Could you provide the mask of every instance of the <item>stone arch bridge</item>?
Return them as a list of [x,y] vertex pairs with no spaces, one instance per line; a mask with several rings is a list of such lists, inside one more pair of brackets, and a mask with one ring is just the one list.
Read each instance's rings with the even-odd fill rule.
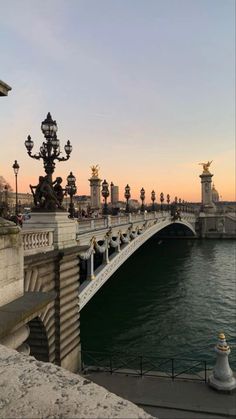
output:
[[80,364],[80,311],[118,268],[143,244],[158,232],[163,232],[167,235],[178,232],[183,237],[189,236],[196,237],[196,216],[192,213],[181,213],[181,219],[173,220],[169,212],[130,214],[119,216],[109,216],[95,219],[73,220],[68,218],[66,213],[60,212],[53,213],[32,213],[32,217],[23,227],[20,233],[20,243],[23,261],[19,265],[24,269],[22,296],[11,303],[0,308],[0,327],[1,325],[1,309],[4,317],[6,311],[18,310],[14,325],[5,330],[5,334],[0,335],[0,342],[20,351],[25,351],[25,346],[30,347],[30,353],[40,360],[53,362],[73,371],[79,370]]

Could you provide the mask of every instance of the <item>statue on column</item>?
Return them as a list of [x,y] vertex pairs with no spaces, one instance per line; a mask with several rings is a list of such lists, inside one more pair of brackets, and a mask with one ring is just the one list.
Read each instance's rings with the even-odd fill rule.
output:
[[213,161],[209,161],[205,163],[200,163],[198,164],[203,166],[203,173],[207,173],[206,174],[210,173],[209,170],[209,168],[211,164]]
[[92,166],[91,167],[92,173],[92,177],[97,177],[100,175],[98,173],[99,169],[99,165],[94,165]]

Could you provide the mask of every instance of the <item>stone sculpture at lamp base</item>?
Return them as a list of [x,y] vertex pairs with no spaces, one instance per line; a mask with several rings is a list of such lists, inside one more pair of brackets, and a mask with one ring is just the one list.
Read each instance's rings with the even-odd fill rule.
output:
[[64,212],[65,210],[62,204],[65,191],[61,186],[62,178],[58,177],[56,179],[54,182],[51,182],[50,178],[47,174],[46,176],[39,176],[39,183],[34,186],[30,185],[31,190],[33,195],[34,203],[33,211],[37,211],[44,212],[59,210]]

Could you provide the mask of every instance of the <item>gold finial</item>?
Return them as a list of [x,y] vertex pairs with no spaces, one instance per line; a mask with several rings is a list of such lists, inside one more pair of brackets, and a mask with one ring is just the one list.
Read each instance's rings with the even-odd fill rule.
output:
[[222,331],[220,334],[219,332],[218,338],[224,340],[225,339],[225,335]]
[[200,163],[198,164],[203,166],[203,173],[210,173],[209,170],[209,168],[211,164],[213,161],[209,161],[205,163]]
[[92,173],[92,177],[98,177],[98,172],[100,168],[99,169],[99,165],[94,165],[92,166],[91,167]]
[[225,338],[225,334],[222,332],[220,332],[218,336],[218,342],[216,346],[217,349],[223,352],[225,352],[229,350],[230,349],[227,343]]

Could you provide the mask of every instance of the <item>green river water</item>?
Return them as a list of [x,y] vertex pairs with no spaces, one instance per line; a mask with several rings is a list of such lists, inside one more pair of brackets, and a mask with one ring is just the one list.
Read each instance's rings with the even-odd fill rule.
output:
[[154,236],[131,256],[97,293],[81,312],[81,334],[82,350],[93,351],[117,351],[162,357],[187,357],[207,361],[208,365],[213,365],[215,361],[215,354],[213,348],[219,332],[224,331],[228,342],[231,346],[230,365],[236,370],[236,300],[235,255],[236,242],[232,240],[163,240]]

